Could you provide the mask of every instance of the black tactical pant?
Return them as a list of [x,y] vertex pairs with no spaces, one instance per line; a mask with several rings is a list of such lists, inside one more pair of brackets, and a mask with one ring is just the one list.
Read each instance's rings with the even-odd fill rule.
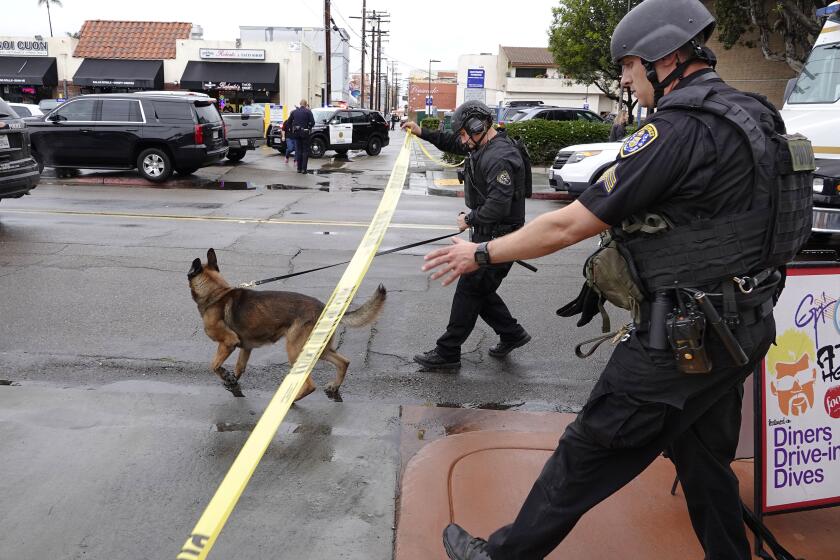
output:
[[[705,551],[707,560],[749,560],[751,555],[743,524],[737,479],[730,466],[735,456],[739,433],[743,381],[765,354],[775,334],[772,316],[748,328],[755,345],[744,349],[752,359],[747,366],[719,368],[708,374],[710,383],[686,400],[682,409],[665,403],[639,399],[630,392],[605,390],[600,381],[581,413],[567,428],[557,448],[544,467],[514,522],[492,534],[488,552],[494,560],[541,560],[558,546],[583,514],[630,482],[667,448],[675,465],[685,496],[693,528]],[[624,376],[633,375],[632,368],[640,365],[610,360],[601,379],[617,370]],[[663,493],[667,491],[667,481],[663,481]]]
[[481,267],[477,272],[460,276],[453,298],[449,322],[446,331],[437,341],[437,350],[440,355],[447,358],[458,359],[461,353],[461,345],[468,339],[479,316],[506,342],[518,341],[526,332],[511,315],[505,303],[496,292],[512,267],[512,263]]
[[308,163],[310,147],[310,140],[309,136],[295,138],[295,163],[296,161],[298,171],[306,171],[308,168]]

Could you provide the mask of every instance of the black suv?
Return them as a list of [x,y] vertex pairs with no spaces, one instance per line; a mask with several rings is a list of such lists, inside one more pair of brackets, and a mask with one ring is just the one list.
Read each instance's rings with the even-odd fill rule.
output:
[[38,184],[40,175],[37,163],[31,155],[29,137],[23,120],[0,98],[0,198],[18,198],[26,194]]
[[142,177],[152,182],[162,182],[169,178],[173,171],[186,175],[223,159],[228,149],[223,121],[212,99],[202,94],[155,92],[151,93],[83,95],[65,102],[41,119],[26,122],[30,131],[33,153],[40,165],[58,168],[137,169]]
[[[321,158],[330,149],[341,155],[346,154],[350,149],[357,150],[364,149],[371,156],[379,155],[383,146],[389,145],[389,125],[380,113],[374,110],[354,108],[346,109],[330,107],[312,109],[315,122],[310,138],[310,157]],[[280,126],[273,126],[269,133],[269,146],[279,145]],[[349,125],[352,125],[352,134],[348,137]]]

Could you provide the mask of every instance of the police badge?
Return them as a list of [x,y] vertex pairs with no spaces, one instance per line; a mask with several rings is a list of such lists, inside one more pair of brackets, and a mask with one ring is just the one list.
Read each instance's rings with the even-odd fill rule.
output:
[[507,170],[502,170],[498,175],[496,179],[500,184],[507,186],[511,185],[512,181],[510,176]]
[[637,153],[653,142],[658,136],[658,130],[654,124],[649,123],[637,131],[625,141],[621,148],[620,157],[625,158],[633,155]]

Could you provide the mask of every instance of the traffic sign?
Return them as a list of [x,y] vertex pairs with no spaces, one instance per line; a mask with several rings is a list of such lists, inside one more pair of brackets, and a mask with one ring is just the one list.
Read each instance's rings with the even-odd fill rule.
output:
[[433,97],[431,96],[426,96],[426,102],[425,104],[430,107],[433,105]]

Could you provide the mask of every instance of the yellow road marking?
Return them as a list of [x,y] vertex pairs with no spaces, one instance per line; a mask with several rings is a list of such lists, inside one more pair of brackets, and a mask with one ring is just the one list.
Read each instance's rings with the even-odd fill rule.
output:
[[[278,225],[311,226],[352,227],[367,228],[370,222],[315,220],[265,219],[259,218],[214,216],[199,216],[118,212],[78,211],[61,210],[13,209],[3,208],[0,213],[7,214],[29,214],[68,215],[86,217],[124,218],[160,220],[206,221]],[[394,229],[451,230],[455,226],[449,225],[402,223],[392,223],[389,227]]]
[[461,183],[457,178],[453,179],[435,179],[434,182],[436,186],[459,186]]

